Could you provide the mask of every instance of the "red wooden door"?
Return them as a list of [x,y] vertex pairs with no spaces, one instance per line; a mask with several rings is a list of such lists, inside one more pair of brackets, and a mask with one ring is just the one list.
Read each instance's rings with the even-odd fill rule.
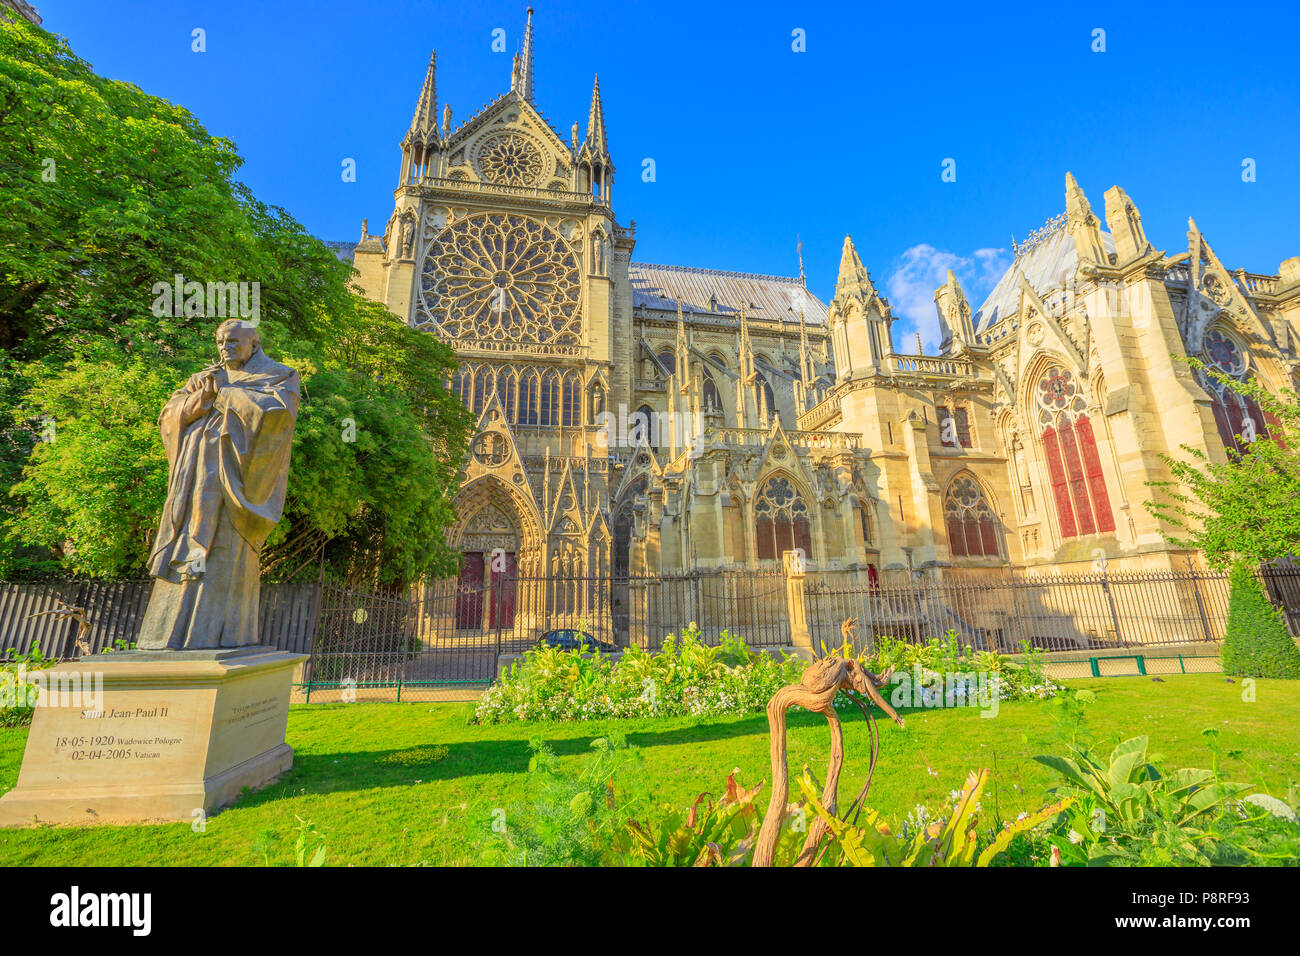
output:
[[483,575],[485,564],[483,553],[464,553],[457,596],[456,617],[456,628],[464,630],[476,630],[482,628],[483,594]]
[[503,628],[513,628],[516,602],[516,585],[517,563],[515,553],[506,552],[505,557],[505,569],[501,571],[492,570],[492,595],[490,628],[495,629],[498,625]]

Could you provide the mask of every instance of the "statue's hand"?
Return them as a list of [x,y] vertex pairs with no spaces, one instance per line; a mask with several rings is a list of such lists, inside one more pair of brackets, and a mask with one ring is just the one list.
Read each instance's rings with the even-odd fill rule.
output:
[[207,415],[215,404],[218,394],[216,372],[206,372],[193,375],[187,384],[190,393],[185,400],[182,411],[182,423],[183,427]]
[[201,385],[201,391],[203,404],[205,409],[210,409],[215,402],[218,395],[217,373],[214,370],[203,374]]

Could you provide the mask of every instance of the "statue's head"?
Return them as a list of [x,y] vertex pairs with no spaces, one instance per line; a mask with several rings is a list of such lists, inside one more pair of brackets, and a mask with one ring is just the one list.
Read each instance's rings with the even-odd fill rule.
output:
[[260,340],[255,326],[247,321],[232,319],[221,323],[216,330],[216,342],[222,363],[229,369],[237,369],[243,366],[260,346]]

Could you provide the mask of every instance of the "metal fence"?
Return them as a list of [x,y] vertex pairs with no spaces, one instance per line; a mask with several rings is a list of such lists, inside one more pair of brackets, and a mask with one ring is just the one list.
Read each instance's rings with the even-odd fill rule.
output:
[[[980,649],[1014,652],[1024,643],[1052,651],[1128,648],[1222,641],[1226,629],[1229,591],[1226,572],[1136,572],[1109,574],[1037,575],[1011,569],[886,585],[860,580],[850,572],[810,572],[806,584],[809,624],[814,646],[840,644],[840,622],[847,618],[857,619],[856,642],[870,647],[880,635],[914,642],[955,631],[963,642]],[[1300,616],[1300,571],[1269,569],[1263,573],[1270,595],[1293,622]]]
[[324,584],[320,620],[302,683],[307,693],[348,690],[373,696],[377,688],[396,687],[404,699],[413,699],[429,689],[486,685],[494,679],[501,656],[523,653],[551,630],[579,630],[613,646],[660,650],[665,637],[695,623],[704,641],[715,645],[727,629],[756,647],[790,644],[785,577],[780,571],[719,571],[628,578],[588,577],[541,578],[500,576],[480,585],[447,580],[422,583],[408,594],[373,594]]
[[617,584],[615,598],[619,607],[626,607],[626,621],[616,628],[619,644],[633,644],[648,650],[660,649],[666,635],[679,633],[694,622],[706,644],[718,644],[725,630],[756,647],[784,646],[791,643],[786,576],[780,569],[770,570],[716,570],[631,578]]
[[[9,650],[21,655],[38,648],[46,658],[73,659],[82,653],[76,646],[79,623],[57,612],[69,608],[80,608],[91,628],[84,639],[90,653],[135,643],[152,589],[154,579],[109,581],[69,580],[33,583],[0,583],[0,658]],[[259,642],[302,653],[310,650],[319,592],[316,584],[266,584],[261,587]]]
[[[809,571],[801,578],[778,570],[713,570],[639,577],[493,578],[483,584],[433,580],[408,590],[359,590],[325,579],[306,584],[264,584],[261,591],[259,642],[309,656],[296,680],[306,699],[331,699],[350,689],[361,699],[403,699],[486,685],[494,679],[502,656],[524,652],[548,630],[579,629],[616,646],[660,650],[665,637],[695,624],[706,642],[717,643],[726,630],[759,648],[791,645],[793,620],[806,620],[814,648],[839,646],[843,620],[856,620],[855,642],[869,648],[883,635],[915,642],[954,631],[971,646],[1015,653],[1024,642],[1046,650],[1116,652],[1125,649],[1219,642],[1226,630],[1229,586],[1225,573],[1199,572],[1045,575],[1002,569],[881,582],[854,571]],[[84,652],[76,646],[77,621],[44,612],[66,607],[80,608],[91,625],[85,642],[90,653],[136,640],[151,588],[151,581],[66,581],[37,584],[0,584],[0,654],[39,647],[45,656],[72,660]],[[1300,568],[1268,568],[1260,572],[1269,597],[1283,610],[1294,633],[1300,633]]]
[[[483,687],[495,679],[500,656],[524,652],[550,630],[582,630],[611,645],[659,650],[665,637],[695,623],[704,641],[715,645],[727,629],[756,647],[790,644],[785,575],[780,571],[718,570],[653,576],[537,578],[496,576],[488,582],[471,585],[455,580],[428,581],[408,590],[360,590],[326,579],[306,584],[262,584],[258,642],[309,656],[296,678],[302,699],[333,700],[346,693],[373,699],[413,699],[436,690]],[[152,581],[66,582],[0,585],[0,655],[10,648],[22,654],[37,646],[46,657],[69,659],[136,641]],[[77,607],[91,624],[84,651],[76,646],[77,621],[41,612]]]

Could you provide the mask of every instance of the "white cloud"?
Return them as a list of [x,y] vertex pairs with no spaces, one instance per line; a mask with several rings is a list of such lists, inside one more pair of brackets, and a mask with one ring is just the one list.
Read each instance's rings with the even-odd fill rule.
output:
[[964,256],[923,243],[906,250],[900,257],[886,282],[886,292],[894,315],[899,321],[895,326],[895,348],[904,353],[915,351],[915,333],[920,331],[927,353],[934,354],[938,350],[940,334],[934,300],[934,291],[945,284],[949,268],[953,271],[962,287],[973,311],[977,310],[987,295],[1013,261],[1012,253],[1006,249],[980,248]]

